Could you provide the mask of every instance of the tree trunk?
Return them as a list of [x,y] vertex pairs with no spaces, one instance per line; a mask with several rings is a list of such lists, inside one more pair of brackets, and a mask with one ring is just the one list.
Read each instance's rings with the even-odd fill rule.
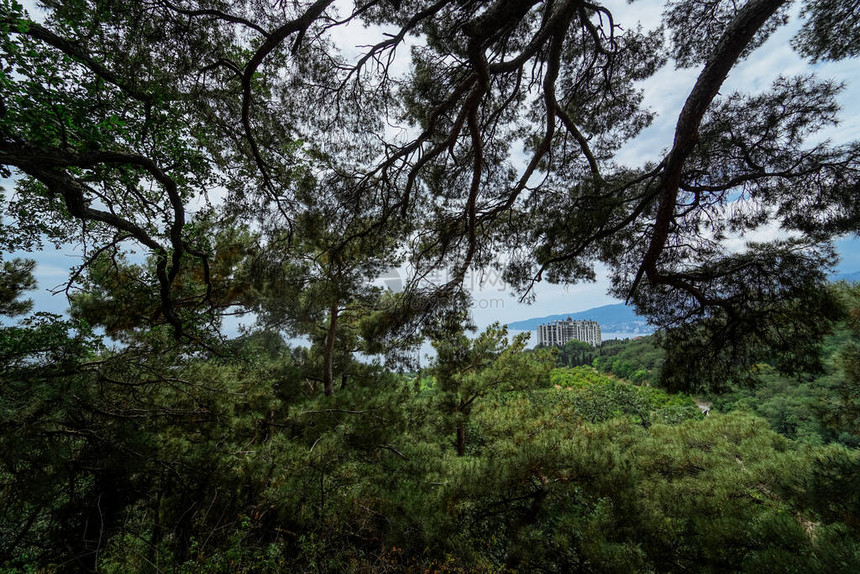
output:
[[330,310],[329,325],[326,339],[324,357],[324,370],[323,377],[324,391],[325,395],[330,396],[334,394],[333,379],[333,364],[338,316],[338,301],[334,300]]

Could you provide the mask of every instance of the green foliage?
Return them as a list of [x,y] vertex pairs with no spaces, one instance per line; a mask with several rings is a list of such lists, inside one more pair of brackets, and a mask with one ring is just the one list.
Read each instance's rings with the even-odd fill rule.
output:
[[573,369],[554,369],[550,374],[550,380],[554,388],[573,391],[573,397],[568,399],[583,419],[593,423],[628,415],[631,421],[647,426],[654,422],[673,424],[689,419],[696,419],[701,417],[699,409],[691,398],[682,394],[670,394],[661,389],[635,385],[599,374],[593,367],[577,367]]
[[810,0],[804,3],[803,12],[805,23],[793,42],[794,47],[803,54],[814,61],[823,60],[838,60],[857,56],[860,52],[860,24],[857,20],[855,12],[851,12],[853,6],[849,3],[830,0]]
[[101,341],[84,322],[64,320],[56,315],[38,313],[15,326],[0,328],[0,485],[0,564],[24,565],[31,559],[41,564],[51,562],[43,550],[64,544],[64,536],[87,518],[80,510],[78,494],[92,488],[92,477],[79,471],[72,461],[78,459],[85,465],[88,457],[82,451],[82,429],[73,430],[61,425],[65,418],[85,421],[88,413],[80,407],[95,408],[92,389],[84,389],[93,378],[82,372],[102,349]]
[[[593,572],[860,571],[860,355],[857,287],[821,288],[835,258],[830,239],[858,230],[858,143],[835,146],[808,138],[837,119],[839,82],[778,77],[764,94],[719,94],[726,75],[786,20],[784,1],[668,1],[662,27],[649,31],[623,25],[601,3],[471,2],[339,4],[337,17],[330,2],[141,2],[133,0],[43,0],[44,20],[36,23],[15,0],[0,0],[0,176],[17,178],[13,192],[4,196],[0,248],[36,250],[42,240],[83,245],[84,259],[72,275],[72,319],[40,312],[0,331],[0,570],[12,572]],[[513,286],[526,290],[538,279],[565,282],[593,279],[598,261],[611,269],[614,289],[662,328],[659,351],[653,339],[525,352],[526,336],[512,338],[497,323],[474,337],[466,336],[465,273],[497,263]],[[671,57],[679,66],[704,66],[678,120],[671,150],[636,167],[622,167],[614,153],[651,123],[641,86]],[[832,0],[806,0],[798,48],[813,60],[857,55],[856,20]],[[332,49],[332,32],[352,21],[393,31],[351,63]],[[28,311],[20,296],[33,285],[32,263],[15,260],[0,268],[0,315]],[[425,334],[438,353],[428,373],[409,378],[368,359],[371,355],[401,366]],[[776,222],[802,237],[730,250],[724,240]],[[220,329],[223,316],[251,310],[262,326],[225,341]],[[707,418],[680,389],[732,390]],[[370,285],[382,271],[408,262],[411,275],[399,294]],[[413,35],[412,68],[397,79],[385,62]],[[309,348],[290,348],[281,333],[308,336]],[[430,273],[449,265],[454,280],[435,286]],[[94,329],[101,328],[119,345],[108,349]],[[524,171],[515,151],[521,143],[528,157]],[[389,138],[393,124],[414,128]]]
[[747,410],[756,413],[769,421],[773,429],[787,437],[812,444],[820,444],[836,441],[852,447],[860,446],[860,407],[858,407],[857,342],[860,332],[856,319],[860,305],[857,285],[841,284],[833,287],[833,292],[840,302],[845,317],[823,341],[821,348],[823,372],[786,376],[767,363],[758,364],[749,372],[755,383],[746,387],[736,385],[729,394],[713,395],[714,408],[722,411]]
[[590,365],[599,351],[587,342],[575,340],[569,340],[563,347],[559,349],[557,357],[557,366],[574,367],[584,365]]
[[657,344],[657,340],[653,335],[624,340],[611,340],[603,342],[599,350],[599,355],[593,359],[592,364],[598,370],[613,374],[618,377],[627,379],[636,384],[642,384],[657,385],[660,380],[665,353]]
[[598,373],[595,369],[583,366],[571,368],[556,368],[551,371],[549,379],[551,384],[556,388],[565,387],[575,387],[580,388],[598,384],[608,384],[612,381],[607,377]]
[[3,261],[0,270],[0,315],[14,316],[26,313],[32,308],[32,300],[18,300],[24,291],[31,290],[36,287],[36,282],[33,276],[35,261],[16,259],[11,261]]
[[[856,365],[860,364],[860,356],[857,352],[858,328],[858,302],[857,285],[841,283],[828,287],[830,297],[838,303],[841,319],[816,349],[823,371],[803,372],[787,375],[778,370],[781,360],[778,356],[769,357],[769,362],[756,363],[738,379],[726,381],[721,387],[728,390],[721,392],[701,395],[713,403],[713,411],[728,412],[737,410],[751,412],[766,419],[776,432],[803,443],[815,445],[838,442],[854,448],[859,445],[860,414],[856,399],[858,393]],[[593,364],[598,370],[637,384],[659,385],[664,353],[655,343],[656,337],[645,337],[633,340],[604,342]]]
[[552,366],[553,351],[544,349],[528,353],[524,352],[529,333],[518,334],[510,344],[507,339],[507,328],[495,323],[473,340],[469,340],[462,331],[445,332],[443,337],[432,341],[438,355],[432,370],[438,384],[440,408],[448,420],[445,425],[456,434],[455,445],[459,456],[466,455],[466,439],[468,419],[478,399],[494,394],[535,388],[541,383]]
[[[642,295],[637,305],[646,312],[666,318],[657,322],[672,325],[658,333],[659,344],[667,351],[660,384],[674,390],[725,390],[729,381],[740,383],[750,380],[751,367],[757,362],[770,361],[781,372],[788,374],[803,372],[813,373],[821,370],[820,340],[842,316],[843,310],[835,293],[824,284],[824,268],[833,262],[834,255],[829,247],[813,247],[792,240],[773,244],[750,244],[748,253],[727,257],[715,270],[719,277],[713,290],[732,300],[717,309],[706,311],[695,297],[664,288]],[[719,270],[725,266],[743,270],[730,276]],[[768,274],[769,266],[788,277],[777,278]],[[674,322],[668,318],[676,313],[689,319]]]
[[[173,281],[173,288],[177,296],[173,309],[185,328],[198,339],[210,340],[218,335],[224,313],[249,306],[255,295],[250,284],[250,261],[257,249],[257,235],[218,219],[210,212],[201,212],[187,226],[188,231],[206,254],[206,268],[193,264],[194,257],[186,254],[185,260],[188,264],[181,267]],[[151,256],[141,263],[133,263],[121,253],[112,250],[99,253],[82,269],[81,288],[72,292],[70,299],[72,315],[104,329],[107,334],[118,341],[131,342],[147,336],[148,331],[163,323],[162,302],[158,293],[151,290],[151,283],[157,281],[159,258]]]
[[[349,385],[331,397],[311,392],[305,372],[306,353],[287,347],[274,332],[255,332],[231,343],[225,357],[189,354],[168,335],[112,353],[76,343],[69,325],[57,324],[58,346],[66,348],[65,371],[37,370],[30,360],[11,365],[27,384],[4,386],[2,497],[6,529],[0,535],[7,570],[62,564],[65,570],[154,571],[172,567],[182,572],[375,571],[512,571],[555,570],[678,571],[694,568],[763,571],[770,563],[795,572],[857,561],[856,501],[858,453],[837,445],[800,445],[770,430],[765,420],[742,412],[703,418],[689,397],[617,380],[586,366],[550,370],[553,356],[523,352],[524,338],[508,340],[503,328],[493,327],[472,340],[438,342],[441,357],[426,385],[371,365],[356,365]],[[459,420],[467,438],[462,454],[452,447]],[[38,331],[38,322],[22,328]]]

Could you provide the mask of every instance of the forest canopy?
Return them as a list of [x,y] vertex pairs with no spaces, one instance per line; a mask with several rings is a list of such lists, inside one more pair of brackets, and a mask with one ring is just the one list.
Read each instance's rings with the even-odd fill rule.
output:
[[[840,120],[837,98],[848,79],[782,74],[761,90],[728,91],[725,81],[784,25],[799,30],[786,45],[811,63],[856,58],[860,52],[859,3],[834,0],[666,0],[656,28],[640,26],[636,3],[572,0],[275,0],[41,0],[34,11],[13,0],[0,0],[0,174],[13,183],[3,191],[0,252],[38,252],[44,244],[75,245],[82,256],[61,289],[70,300],[68,317],[30,311],[25,292],[34,286],[32,260],[5,258],[0,269],[0,314],[24,318],[0,331],[0,501],[0,567],[11,569],[197,571],[205,563],[217,571],[438,569],[499,571],[765,569],[779,565],[805,571],[857,564],[857,428],[850,394],[856,379],[856,344],[822,355],[821,338],[835,331],[856,334],[856,299],[825,282],[837,259],[832,242],[860,229],[860,142],[831,142],[821,135]],[[551,350],[532,350],[497,324],[470,338],[468,272],[494,270],[526,301],[540,280],[568,285],[590,280],[608,268],[612,291],[661,329],[660,379],[647,370],[597,356],[594,367],[620,369],[612,378],[587,365],[585,349],[562,348],[563,372]],[[734,390],[760,381],[763,364],[777,386],[826,373],[848,409],[824,436],[843,439],[802,448],[750,411],[703,419],[687,392]],[[664,66],[696,71],[668,140],[631,164],[617,154],[655,120],[642,91]],[[224,332],[225,317],[251,312],[258,322],[237,338]],[[417,373],[414,350],[427,339],[437,352],[430,368]],[[372,281],[391,268],[405,272],[402,289],[382,289]],[[736,238],[764,229],[780,229],[779,237],[738,248]],[[344,36],[360,26],[368,32],[362,46],[344,46]],[[283,335],[306,337],[307,347],[289,347]]]
[[[85,291],[76,308],[110,324],[96,309],[123,301],[122,327],[169,325],[179,340],[205,342],[216,334],[223,313],[251,309],[296,332],[325,315],[336,335],[341,309],[370,305],[364,284],[388,267],[409,269],[403,295],[373,305],[383,313],[373,331],[375,339],[408,340],[443,309],[458,311],[468,299],[461,282],[469,269],[496,268],[527,299],[536,280],[570,283],[593,279],[597,263],[610,268],[613,292],[662,327],[675,327],[689,346],[706,340],[710,364],[735,365],[740,345],[752,350],[784,343],[786,356],[806,356],[833,310],[817,288],[834,261],[831,239],[858,231],[858,144],[821,142],[815,133],[838,120],[839,79],[780,76],[762,93],[720,92],[728,74],[789,19],[791,1],[667,1],[660,26],[650,31],[637,25],[634,9],[587,2],[274,2],[44,2],[38,23],[16,1],[4,0],[0,164],[20,179],[5,200],[3,250],[36,248],[43,241],[83,244],[84,258],[70,278],[67,292]],[[700,69],[663,151],[630,166],[617,163],[613,154],[651,122],[654,114],[642,106],[642,83],[664,65]],[[857,52],[856,8],[851,2],[804,1],[800,29],[790,45],[812,61],[853,57]],[[725,239],[775,223],[792,237],[732,251]],[[342,51],[337,35],[349,24],[383,31],[380,42]],[[300,313],[277,310],[277,299],[301,291]],[[441,266],[453,271],[440,285],[427,277]],[[125,255],[143,249],[149,262],[131,264]],[[808,319],[802,326],[788,319],[800,312]],[[683,367],[702,376],[701,364]]]

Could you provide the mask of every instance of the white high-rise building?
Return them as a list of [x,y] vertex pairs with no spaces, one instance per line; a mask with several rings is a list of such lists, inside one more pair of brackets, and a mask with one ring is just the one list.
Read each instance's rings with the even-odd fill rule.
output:
[[537,329],[538,335],[538,344],[546,346],[556,346],[560,347],[570,340],[577,340],[586,342],[594,346],[599,346],[601,342],[601,333],[599,324],[594,321],[589,321],[579,320],[575,321],[569,317],[565,321],[553,321],[549,323],[539,325]]

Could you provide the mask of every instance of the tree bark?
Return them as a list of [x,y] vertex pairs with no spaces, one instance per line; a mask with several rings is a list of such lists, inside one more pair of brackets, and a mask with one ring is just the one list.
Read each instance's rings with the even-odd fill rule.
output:
[[338,302],[336,299],[332,304],[330,311],[329,323],[325,346],[324,357],[324,372],[323,377],[324,391],[325,395],[330,396],[334,394],[333,378],[333,365],[338,316],[339,315]]

